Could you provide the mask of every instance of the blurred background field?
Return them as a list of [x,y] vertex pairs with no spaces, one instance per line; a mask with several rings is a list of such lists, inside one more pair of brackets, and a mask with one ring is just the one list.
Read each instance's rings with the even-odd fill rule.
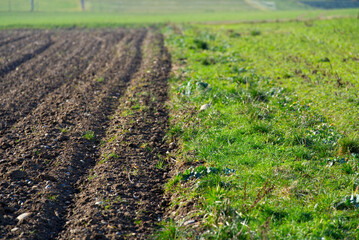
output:
[[[189,11],[202,12],[230,11],[232,12],[254,10],[292,10],[318,8],[354,8],[359,6],[359,2],[355,0],[306,0],[302,1],[294,0],[273,0],[269,1],[259,0],[131,0],[85,0],[85,7],[86,11],[126,12],[158,13]],[[57,11],[61,12],[72,11],[81,11],[81,0],[34,0],[34,10],[39,11],[52,12]],[[0,11],[30,11],[31,7],[31,1],[27,0],[2,0],[0,3]]]
[[[2,0],[0,3],[0,27],[5,28],[30,26],[37,27],[66,26],[85,26],[89,27],[102,26],[113,26],[133,24],[163,23],[172,22],[176,23],[211,22],[255,21],[266,20],[295,19],[327,17],[348,16],[354,17],[358,15],[358,8],[328,10],[321,7],[313,7],[300,1],[294,0],[274,0],[270,1],[254,0],[210,0],[206,1],[202,0],[131,0],[84,0],[85,8],[83,12],[80,0],[34,0],[34,11],[31,13],[31,5],[29,0]],[[313,1],[307,1],[307,3],[324,4],[335,5],[339,8],[344,7],[343,2],[359,5],[359,2],[351,0],[345,1],[325,0]]]

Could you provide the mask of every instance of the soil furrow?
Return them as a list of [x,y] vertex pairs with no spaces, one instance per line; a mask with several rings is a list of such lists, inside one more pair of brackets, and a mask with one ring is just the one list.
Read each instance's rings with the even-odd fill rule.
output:
[[60,62],[61,60],[58,52],[61,52],[61,49],[65,49],[71,45],[70,38],[66,38],[58,40],[53,38],[54,44],[51,46],[43,53],[36,56],[30,60],[25,64],[8,74],[2,78],[0,78],[0,96],[5,93],[12,89],[25,83],[30,79],[34,78],[34,75],[39,76],[45,74],[48,69],[49,64],[51,64],[50,59],[54,59]]
[[156,166],[157,161],[167,150],[163,141],[164,131],[167,127],[168,114],[163,105],[166,99],[167,85],[166,81],[170,68],[170,58],[163,45],[163,40],[160,35],[152,33],[147,37],[143,53],[146,57],[143,61],[140,71],[132,79],[126,93],[120,100],[121,104],[113,118],[101,151],[101,156],[94,168],[90,170],[86,179],[82,179],[82,191],[76,195],[74,202],[75,207],[70,214],[65,229],[58,239],[90,239],[94,238],[103,239],[145,239],[151,232],[157,221],[161,219],[163,208],[166,203],[162,198],[163,186],[166,178],[166,174],[163,168]]
[[[0,179],[2,178],[13,179],[17,177],[11,174],[14,170],[12,166],[18,164],[29,170],[22,173],[26,174],[29,173],[29,177],[25,181],[32,183],[38,181],[32,175],[41,171],[41,165],[46,164],[46,160],[40,162],[32,155],[36,156],[41,146],[37,140],[39,137],[35,131],[39,124],[42,124],[46,118],[47,113],[39,112],[34,114],[30,119],[35,119],[35,123],[28,120],[26,118],[21,121],[4,136],[0,141],[1,148],[0,151],[1,155],[0,159],[6,160],[0,163],[1,172],[5,173]],[[6,185],[4,186],[7,191],[2,191],[0,201],[7,202],[14,198],[18,200],[18,203],[14,203],[13,211],[9,213],[9,219],[3,223],[5,226],[13,223],[16,215],[15,210],[22,208],[22,205],[28,201],[28,204],[32,204],[32,198],[29,196],[32,192],[37,193],[36,188],[34,192],[30,187],[34,184],[28,184],[31,186],[24,186],[24,181],[18,183],[23,188],[15,193],[14,188],[6,188]],[[85,48],[86,45],[92,46],[94,50],[96,45],[87,43],[82,44],[81,51],[73,51],[76,49],[68,48],[64,49],[70,52],[69,60],[82,51],[83,52],[91,52],[87,55],[90,59],[98,52],[94,51],[89,51],[91,47],[89,48]],[[13,138],[21,138],[23,135],[28,137],[17,143],[13,141]],[[45,139],[45,143],[47,141],[50,139]],[[45,128],[44,130],[49,130]],[[22,180],[26,179],[20,178]]]
[[0,49],[6,45],[10,43],[14,43],[30,36],[32,35],[28,32],[30,31],[16,31],[6,30],[4,31],[0,31]]
[[[36,211],[40,213],[34,217],[20,230],[25,232],[22,237],[29,236],[33,228],[35,238],[52,238],[61,227],[63,223],[62,216],[67,207],[71,201],[71,197],[75,190],[73,184],[81,174],[91,160],[91,156],[96,155],[96,148],[92,148],[97,142],[86,141],[82,137],[85,129],[89,127],[94,126],[106,121],[106,107],[110,112],[112,101],[106,100],[111,97],[109,89],[117,88],[114,86],[108,86],[107,79],[112,79],[116,73],[114,71],[112,75],[104,74],[104,82],[99,82],[87,79],[95,72],[102,72],[92,68],[88,68],[88,73],[83,75],[81,79],[76,79],[74,83],[65,84],[63,88],[57,90],[58,97],[49,97],[46,104],[42,104],[30,119],[30,126],[36,126],[39,120],[43,119],[47,125],[45,129],[41,128],[36,129],[41,136],[41,139],[36,146],[29,146],[38,151],[31,159],[23,161],[27,163],[28,167],[38,164],[36,167],[32,167],[31,171],[26,171],[26,179],[31,179],[36,187],[30,191],[30,195],[27,196],[30,201],[24,202],[23,207],[18,213],[14,213],[15,216],[26,209],[32,212]],[[109,50],[121,37],[116,37],[112,40],[108,41],[103,49],[97,56],[112,56]],[[119,68],[123,71],[122,75],[126,75],[129,71],[127,62],[132,67],[135,62],[131,60],[134,56],[125,56],[120,62],[126,68]],[[49,132],[47,137],[54,140],[53,144],[46,145],[37,150],[36,148],[40,144],[49,139],[44,138],[45,132]],[[100,64],[105,63],[109,60],[104,58],[99,61],[100,68],[105,69],[112,67],[105,65]],[[102,97],[89,101],[97,90]],[[68,132],[60,130],[61,126],[72,127]],[[6,226],[9,235],[14,237],[19,235],[9,233],[12,226]],[[96,102],[103,99],[104,104]],[[119,79],[120,82],[125,82],[125,79]],[[63,99],[66,102],[56,102]],[[37,121],[35,116],[40,116]],[[139,47],[134,44],[133,48]],[[58,149],[56,144],[61,145]],[[52,112],[51,109],[58,109]],[[55,133],[59,137],[54,137]],[[112,85],[116,85],[115,81]]]
[[[83,81],[88,77],[92,76],[94,71],[101,67],[96,67],[96,63],[104,67],[106,63],[106,59],[95,59],[81,75],[82,76],[76,76],[72,81],[68,81],[68,83],[57,89],[51,94],[49,94],[43,102],[39,104],[37,108],[27,117],[23,119],[6,132],[5,137],[9,138],[16,137],[20,137],[23,133],[25,135],[31,132],[37,130],[35,129],[39,124],[43,124],[50,123],[48,120],[52,120],[53,116],[57,114],[59,111],[63,112],[64,106],[71,104],[71,101],[67,101],[71,98],[74,91],[78,90],[78,82],[82,79],[81,81]],[[32,141],[32,137],[28,138],[24,138],[21,142],[16,143],[12,142],[11,147],[7,150],[11,151],[17,148],[22,148],[27,145],[26,140]],[[8,153],[4,151],[4,155],[12,155],[12,152]],[[100,52],[99,56],[102,56],[102,53],[106,54],[110,52]],[[106,47],[103,43],[102,49],[106,49]],[[2,143],[6,143],[4,139],[2,139]],[[5,150],[8,149],[3,147],[2,149]],[[68,92],[70,88],[71,92]]]
[[[6,56],[7,58],[16,56],[16,54],[21,54],[22,51],[25,50],[28,45],[33,44],[33,40],[34,41],[40,38],[40,34],[39,36],[38,34],[36,39],[34,35],[25,35],[27,36],[18,37],[14,38],[16,39],[10,38],[10,40],[6,41],[6,44],[2,45],[0,43],[0,55],[2,56]],[[3,65],[7,59],[3,57],[3,58],[0,59],[1,61],[1,65]]]
[[[161,164],[156,166],[167,150],[166,144],[162,141],[167,124],[167,112],[164,106],[167,88],[166,80],[170,67],[170,60],[161,36],[152,30],[100,29],[102,30],[56,30],[52,31],[30,30],[25,32],[32,38],[37,34],[43,39],[50,37],[53,44],[46,50],[20,65],[0,79],[0,128],[0,223],[0,239],[30,239],[127,238],[146,238],[162,215],[162,206],[166,203],[162,198],[162,186],[165,180],[165,170]],[[22,31],[0,32],[1,41],[21,37]],[[26,45],[27,38],[17,41],[17,46]],[[5,51],[7,60],[15,51]],[[22,216],[22,221],[16,218]]]
[[30,35],[26,35],[24,36],[13,38],[0,42],[0,48],[1,48],[6,45],[10,43],[12,43],[12,44],[16,42],[24,39],[28,37]]
[[27,76],[26,81],[16,88],[2,95],[1,101],[3,106],[0,110],[1,122],[0,130],[11,127],[17,120],[25,116],[40,103],[42,99],[56,89],[77,76],[86,69],[89,63],[96,53],[98,46],[101,42],[94,40],[90,40],[89,42],[80,44],[81,45],[73,49],[65,49],[65,51],[71,53],[61,61],[50,61],[55,63],[52,67],[51,71],[46,72],[43,76],[38,76],[35,71],[33,76]]
[[4,66],[0,69],[0,77],[2,77],[12,71],[16,69],[17,67],[31,59],[37,55],[43,52],[51,46],[54,42],[52,41],[51,40],[49,35],[48,38],[44,40],[39,43],[35,41],[34,45],[38,45],[40,46],[34,49],[30,47],[28,52],[18,56],[10,62]]

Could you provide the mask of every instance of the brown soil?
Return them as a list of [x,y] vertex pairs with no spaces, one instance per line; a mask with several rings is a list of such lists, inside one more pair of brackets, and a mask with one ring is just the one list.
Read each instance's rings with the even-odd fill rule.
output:
[[[65,30],[43,31],[38,30],[0,31],[0,52],[4,59],[0,59],[0,239],[144,239],[149,237],[163,213],[166,201],[163,197],[163,187],[168,174],[162,163],[168,147],[163,140],[168,120],[168,115],[164,103],[167,97],[167,79],[171,66],[169,54],[163,45],[162,36],[152,29],[123,30],[103,30]],[[24,213],[31,214],[22,220],[16,218]]]

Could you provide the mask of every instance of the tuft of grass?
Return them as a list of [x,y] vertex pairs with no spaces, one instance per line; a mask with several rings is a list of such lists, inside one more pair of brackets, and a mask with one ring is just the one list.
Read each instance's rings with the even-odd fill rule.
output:
[[342,139],[341,139],[339,143],[340,144],[339,153],[341,155],[347,154],[350,153],[359,154],[359,137],[346,137]]
[[109,143],[110,143],[116,139],[117,137],[117,135],[114,135],[114,136],[106,141]]
[[58,197],[58,195],[49,195],[48,194],[47,199],[51,201],[55,201]]
[[161,159],[157,161],[159,162],[156,163],[156,168],[159,169],[164,169],[164,161]]
[[137,225],[142,225],[142,220],[138,219],[133,222]]
[[106,80],[102,77],[97,77],[95,80],[95,81],[100,83],[105,81]]
[[185,239],[185,235],[186,236],[182,230],[182,229],[176,222],[172,220],[168,220],[161,223],[160,228],[160,230],[155,234],[154,239],[159,240],[168,240],[181,239]]
[[257,36],[261,35],[261,32],[258,30],[252,30],[250,33],[251,36]]
[[111,153],[109,154],[105,154],[102,160],[98,162],[98,164],[102,164],[109,160],[110,159],[117,159],[120,157],[115,153]]
[[91,181],[97,177],[97,175],[95,174],[91,175],[89,175],[88,178],[89,181]]
[[209,48],[209,47],[208,43],[202,40],[198,39],[194,39],[193,41],[195,48],[203,50],[208,50]]
[[89,130],[85,132],[83,136],[83,138],[90,141],[94,141],[96,136],[95,137],[95,133],[93,131]]
[[67,133],[71,130],[68,128],[60,128],[60,132],[63,133]]

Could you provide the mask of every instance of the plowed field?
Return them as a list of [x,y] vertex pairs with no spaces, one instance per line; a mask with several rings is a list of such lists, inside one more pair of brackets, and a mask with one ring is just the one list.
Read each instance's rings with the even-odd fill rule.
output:
[[127,238],[146,239],[161,218],[166,201],[163,197],[163,185],[166,180],[166,172],[159,162],[168,149],[163,139],[168,120],[168,115],[164,103],[167,97],[167,79],[171,66],[170,57],[163,45],[163,37],[152,29],[124,29],[101,30],[12,30],[0,31],[0,239],[120,239]]

